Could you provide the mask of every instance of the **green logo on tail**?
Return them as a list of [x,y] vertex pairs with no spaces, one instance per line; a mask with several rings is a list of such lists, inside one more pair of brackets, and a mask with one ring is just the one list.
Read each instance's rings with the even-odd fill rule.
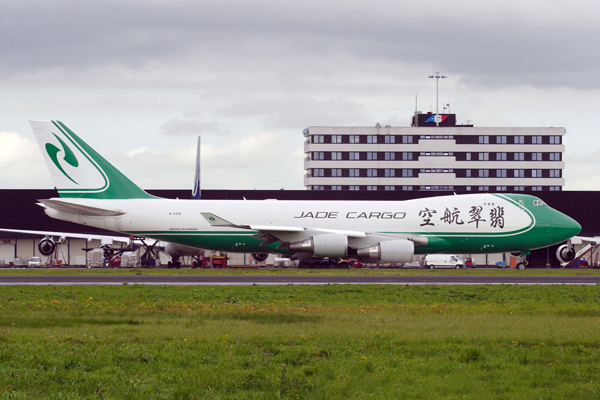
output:
[[[69,176],[62,167],[58,159],[58,154],[61,150],[57,147],[51,143],[47,143],[45,146],[47,152],[50,158],[60,171],[70,180],[77,185],[78,183]],[[60,143],[62,147],[65,154],[64,155],[63,160],[73,167],[78,167],[79,163],[75,155],[72,151],[62,139],[53,133],[53,134]]]

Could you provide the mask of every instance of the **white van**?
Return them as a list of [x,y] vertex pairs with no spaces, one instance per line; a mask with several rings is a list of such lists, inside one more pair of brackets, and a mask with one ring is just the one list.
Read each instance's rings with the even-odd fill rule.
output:
[[464,262],[462,257],[456,255],[448,254],[430,254],[425,257],[424,266],[426,268],[432,269],[437,268],[452,268],[457,269],[464,268]]

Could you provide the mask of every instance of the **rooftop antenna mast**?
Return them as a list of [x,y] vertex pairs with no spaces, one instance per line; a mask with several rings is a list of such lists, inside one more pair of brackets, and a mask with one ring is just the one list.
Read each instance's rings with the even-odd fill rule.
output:
[[439,112],[439,79],[442,78],[442,79],[447,78],[446,76],[442,76],[439,72],[436,72],[435,75],[430,75],[429,78],[435,78],[436,80],[436,113],[435,115],[436,127],[439,127],[439,122],[441,118],[440,119]]

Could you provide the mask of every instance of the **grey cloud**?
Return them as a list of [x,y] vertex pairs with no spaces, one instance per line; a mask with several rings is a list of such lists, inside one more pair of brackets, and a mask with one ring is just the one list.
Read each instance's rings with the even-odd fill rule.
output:
[[339,124],[343,125],[364,122],[368,117],[362,105],[347,99],[341,98],[318,101],[306,95],[300,95],[281,98],[244,98],[221,109],[218,113],[228,118],[257,118],[261,120],[267,129],[297,129],[311,125],[334,125]]
[[221,131],[218,123],[210,121],[202,121],[195,119],[182,120],[174,118],[162,125],[160,128],[161,133],[165,135],[177,136],[207,134],[219,132]]
[[[3,66],[0,71],[8,75],[29,70],[60,68],[76,70],[116,64],[139,70],[152,63],[175,66],[191,63],[198,65],[198,74],[220,72],[222,67],[240,74],[266,69],[277,75],[287,76],[287,59],[317,65],[327,59],[355,58],[356,64],[341,65],[337,68],[370,68],[369,61],[384,61],[390,63],[420,63],[439,66],[445,72],[463,75],[463,84],[482,86],[530,85],[535,86],[599,86],[586,78],[595,72],[600,56],[593,50],[598,32],[597,25],[577,22],[576,15],[567,15],[560,24],[551,16],[535,15],[549,23],[539,24],[520,15],[495,15],[492,8],[487,17],[477,14],[486,9],[466,2],[459,2],[455,10],[448,6],[435,9],[404,3],[373,2],[369,4],[348,2],[343,8],[334,3],[307,2],[299,3],[230,1],[226,2],[207,1],[199,2],[136,1],[120,2],[108,0],[101,2],[7,2],[0,14],[0,32],[4,39],[0,45]],[[311,73],[322,75],[332,71],[311,69]],[[297,66],[296,73],[302,75],[303,69]],[[457,10],[465,10],[461,16]]]

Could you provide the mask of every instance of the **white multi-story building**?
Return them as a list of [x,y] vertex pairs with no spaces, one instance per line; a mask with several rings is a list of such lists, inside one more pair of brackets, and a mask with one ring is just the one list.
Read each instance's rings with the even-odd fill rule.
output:
[[455,114],[444,114],[439,116],[440,124],[436,127],[434,115],[416,112],[410,127],[375,126],[371,127],[326,127],[312,126],[304,130],[305,142],[304,151],[306,155],[304,166],[306,173],[303,185],[310,190],[390,190],[417,191],[446,190],[468,192],[560,191],[564,185],[563,171],[564,167],[562,138],[565,133],[565,128],[545,127],[514,128],[476,127],[469,125],[455,125]]

